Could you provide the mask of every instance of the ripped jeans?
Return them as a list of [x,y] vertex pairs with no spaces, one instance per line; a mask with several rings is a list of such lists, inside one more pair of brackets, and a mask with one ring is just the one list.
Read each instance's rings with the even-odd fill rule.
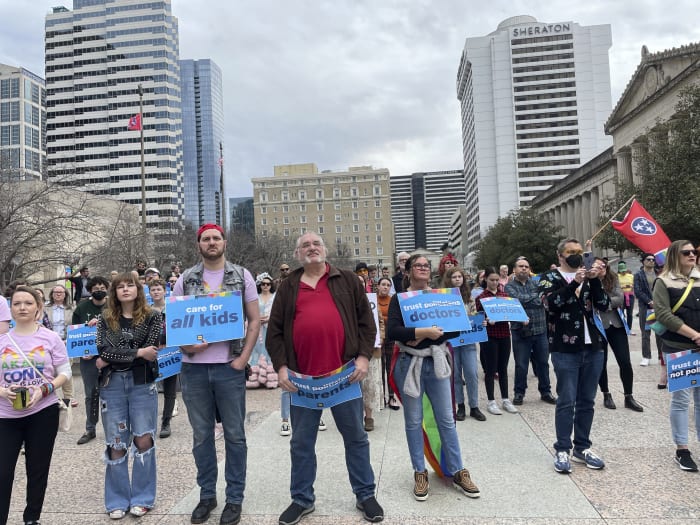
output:
[[[106,449],[104,459],[106,465],[105,480],[105,508],[108,513],[115,509],[127,510],[132,506],[154,507],[156,492],[156,465],[155,436],[158,414],[158,402],[156,383],[134,384],[132,372],[113,372],[107,385],[100,388],[100,401],[102,420],[106,442]],[[128,466],[129,453],[117,459],[110,459],[110,449],[128,451],[133,458],[132,476],[130,482]],[[141,452],[133,441],[135,437],[150,435],[153,442],[152,446]]]

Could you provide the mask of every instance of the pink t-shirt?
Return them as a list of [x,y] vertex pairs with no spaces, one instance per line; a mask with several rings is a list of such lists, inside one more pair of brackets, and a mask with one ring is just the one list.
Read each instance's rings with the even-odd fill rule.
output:
[[[210,343],[206,350],[195,354],[191,357],[183,353],[182,362],[187,363],[202,364],[225,363],[230,362],[229,351],[230,344],[225,341],[224,342]],[[204,269],[203,274],[203,286],[207,292],[214,292],[223,291],[221,287],[224,275],[224,270],[212,271]],[[258,295],[254,279],[248,270],[244,269],[245,292],[244,293],[244,305],[243,312],[245,318],[245,304],[254,302],[257,309]],[[175,285],[173,291],[173,295],[184,295],[184,289],[181,275]]]
[[[31,335],[18,335],[12,329],[11,334],[29,361],[51,382],[56,376],[56,367],[67,363],[68,359],[65,345],[58,334],[39,325],[37,332]],[[22,356],[6,334],[0,334],[0,364],[2,375],[0,382],[2,387],[7,388],[13,385],[39,387],[45,382]],[[57,395],[53,393],[38,402],[35,406],[25,410],[16,410],[9,401],[4,398],[0,398],[0,418],[18,418],[36,413],[57,402]]]

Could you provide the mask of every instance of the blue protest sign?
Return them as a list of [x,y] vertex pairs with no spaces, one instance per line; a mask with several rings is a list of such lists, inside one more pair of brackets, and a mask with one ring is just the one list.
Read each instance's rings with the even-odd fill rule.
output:
[[82,357],[90,355],[97,355],[96,336],[97,326],[89,326],[82,324],[78,325],[68,325],[67,330],[66,346],[68,357]]
[[530,320],[518,299],[507,297],[488,297],[480,300],[481,304],[486,315],[489,320],[497,322],[508,321],[524,322]]
[[354,361],[350,361],[341,368],[321,377],[314,377],[297,373],[292,371],[288,371],[290,381],[297,387],[298,391],[291,393],[291,405],[314,409],[322,410],[362,396],[359,382],[350,383],[349,378],[355,370]]
[[483,324],[485,317],[484,313],[479,313],[473,316],[469,316],[472,326],[471,330],[460,331],[460,335],[447,341],[454,347],[462,346],[475,343],[487,341],[488,339],[488,335],[486,329]]
[[159,373],[158,377],[155,381],[160,381],[166,378],[179,374],[181,370],[181,365],[182,355],[179,347],[166,347],[158,350],[158,355],[157,359],[158,363]]
[[700,354],[688,350],[675,353],[666,354],[668,381],[668,388],[669,392],[673,392],[684,389],[693,388],[700,386]]
[[146,298],[147,304],[152,305],[153,305],[153,300],[150,294],[150,289],[149,285],[145,284],[143,284],[144,293]]
[[168,298],[167,309],[167,325],[166,336],[167,346],[177,346],[197,344],[203,342],[216,342],[242,338],[244,334],[244,322],[241,291],[229,291],[199,296],[172,296]]
[[466,330],[470,330],[472,327],[458,288],[450,288],[448,289],[432,289],[399,293],[398,298],[403,320],[406,327],[421,328],[436,326],[442,328],[444,332],[452,332]]

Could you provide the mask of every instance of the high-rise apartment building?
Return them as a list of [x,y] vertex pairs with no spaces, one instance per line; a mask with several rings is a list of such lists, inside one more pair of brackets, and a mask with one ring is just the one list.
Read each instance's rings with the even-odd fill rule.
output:
[[390,178],[388,169],[374,169],[370,166],[352,167],[343,172],[319,171],[314,163],[304,164],[274,166],[274,177],[253,178],[255,230],[256,235],[266,235],[273,232],[288,237],[294,238],[308,231],[315,231],[324,238],[331,255],[342,255],[369,263],[388,262],[393,256],[394,242],[390,209]]
[[6,180],[21,180],[42,179],[46,161],[46,141],[45,132],[46,120],[45,101],[46,93],[44,80],[38,76],[23,68],[0,64],[0,177]]
[[253,197],[237,197],[228,199],[228,208],[230,213],[229,230],[233,233],[242,233],[254,235],[255,233]]
[[157,0],[145,3],[138,0],[73,0],[74,11],[58,6],[45,19],[45,36],[47,105],[48,173],[52,180],[98,194],[110,195],[127,203],[142,204],[140,131],[126,129],[131,117],[139,113],[139,85],[143,90],[143,123],[145,166],[146,211],[148,227],[162,233],[171,232],[180,226],[184,213],[182,124],[180,84],[178,20],[172,16],[170,0]]
[[391,196],[391,211],[395,237],[395,252],[412,251],[419,248],[437,251],[448,241],[450,219],[454,211],[465,202],[465,189],[462,169],[446,171],[415,173],[408,175],[394,176],[390,178]]
[[220,156],[220,146],[223,140],[224,128],[223,92],[222,72],[218,65],[208,58],[199,60],[180,60],[182,104],[184,162],[185,218],[196,227],[211,222],[224,224],[225,197],[222,193]]
[[610,146],[610,138],[605,136],[603,126],[611,110],[610,76],[608,51],[611,45],[611,25],[582,26],[573,22],[542,23],[530,16],[517,16],[503,20],[495,31],[486,36],[466,39],[457,75],[457,96],[461,104],[465,191],[467,198],[467,251],[471,250],[482,233],[509,211],[529,204],[532,199],[563,177]]

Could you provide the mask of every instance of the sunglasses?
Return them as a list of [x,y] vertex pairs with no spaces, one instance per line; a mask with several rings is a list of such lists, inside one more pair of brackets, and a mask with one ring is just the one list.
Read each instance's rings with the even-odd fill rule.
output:
[[583,255],[584,251],[582,250],[568,250],[562,253],[563,256],[576,255]]
[[269,282],[263,282],[262,281],[261,286],[271,286],[271,283]]
[[696,256],[696,251],[694,250],[681,250],[680,252],[683,256],[687,257],[692,256],[690,255]]
[[289,271],[289,268],[280,268],[280,271],[284,272]]
[[648,257],[643,260],[645,261],[655,261],[655,258],[653,257]]

